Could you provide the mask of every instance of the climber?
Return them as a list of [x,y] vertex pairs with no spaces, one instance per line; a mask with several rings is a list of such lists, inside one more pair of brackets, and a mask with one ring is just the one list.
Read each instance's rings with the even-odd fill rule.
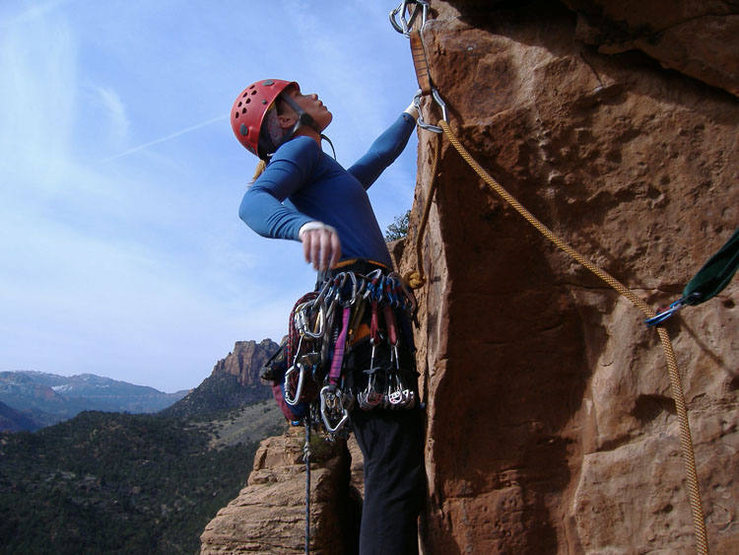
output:
[[[415,126],[418,113],[412,103],[372,145],[367,153],[347,170],[322,151],[323,132],[332,120],[332,115],[315,94],[304,95],[296,82],[272,79],[254,82],[237,97],[231,112],[232,128],[241,145],[261,159],[253,183],[244,194],[239,213],[243,221],[256,232],[266,237],[302,241],[305,259],[318,271],[318,284],[340,272],[356,272],[365,275],[375,271],[386,274],[392,271],[392,261],[369,200],[366,190],[403,150]],[[391,410],[380,407],[365,411],[354,408],[351,413],[351,425],[364,458],[365,495],[360,530],[360,554],[417,553],[417,519],[424,495],[422,411],[417,404],[406,410]],[[372,367],[369,340],[354,345],[345,370],[361,388],[369,380],[364,369]],[[412,388],[418,395],[411,334],[406,333],[394,362],[412,370]]]

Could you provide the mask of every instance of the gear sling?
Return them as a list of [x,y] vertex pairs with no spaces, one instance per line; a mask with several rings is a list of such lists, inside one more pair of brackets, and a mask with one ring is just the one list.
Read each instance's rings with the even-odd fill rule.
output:
[[[284,415],[292,424],[305,426],[304,458],[306,465],[305,520],[305,553],[310,550],[310,440],[312,427],[322,431],[330,441],[348,436],[351,410],[364,423],[354,429],[361,447],[368,442],[384,442],[383,449],[395,449],[394,438],[405,436],[410,438],[395,455],[413,463],[423,439],[417,409],[419,405],[412,334],[410,322],[415,316],[417,305],[414,295],[400,276],[381,264],[363,260],[348,260],[319,278],[316,289],[302,296],[296,303],[290,315],[287,336],[277,352],[265,365],[261,378],[271,381],[273,394]],[[381,505],[374,500],[397,492],[388,491],[388,485],[371,473],[365,473],[367,484],[362,532],[375,541],[372,532],[366,532],[365,519],[382,527],[382,519],[414,519],[418,509],[404,506],[380,510]],[[369,411],[384,409],[408,411],[408,416],[394,419],[392,433],[385,437],[387,422],[377,427],[368,424]],[[412,494],[420,488],[422,462],[418,462],[403,480],[404,496],[411,505],[419,500]],[[415,533],[393,541],[410,544],[415,540]],[[397,464],[387,472],[400,472],[407,464]],[[403,530],[413,529],[409,524]]]

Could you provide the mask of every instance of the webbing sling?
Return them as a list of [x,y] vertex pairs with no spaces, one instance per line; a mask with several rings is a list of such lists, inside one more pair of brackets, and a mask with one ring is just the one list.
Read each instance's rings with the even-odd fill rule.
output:
[[686,286],[682,293],[685,303],[689,305],[698,305],[712,298],[724,289],[731,281],[739,265],[739,227],[729,239],[704,265]]

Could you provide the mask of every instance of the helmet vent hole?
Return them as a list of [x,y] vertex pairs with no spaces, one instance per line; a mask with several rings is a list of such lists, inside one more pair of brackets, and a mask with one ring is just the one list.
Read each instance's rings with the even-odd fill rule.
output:
[[246,114],[247,113],[247,109],[248,108],[244,107],[241,112],[242,114]]

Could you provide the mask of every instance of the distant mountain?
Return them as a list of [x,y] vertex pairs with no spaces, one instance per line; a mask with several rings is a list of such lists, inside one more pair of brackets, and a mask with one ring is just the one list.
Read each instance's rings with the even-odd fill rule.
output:
[[[86,410],[95,410],[109,412],[149,413],[164,409],[185,396],[189,392],[163,393],[151,387],[136,385],[91,374],[65,376],[31,371],[7,372],[0,372],[0,402],[19,412],[28,420],[22,429],[31,430],[57,423],[70,418]],[[12,430],[7,427],[0,422],[0,430]]]
[[4,403],[0,402],[0,431],[6,431],[15,432],[25,430],[32,431],[37,429],[41,426],[36,421],[10,407]]
[[269,339],[265,339],[259,343],[252,341],[240,341],[235,343],[234,350],[223,359],[217,362],[210,376],[182,399],[163,411],[163,415],[171,417],[185,417],[206,414],[210,412],[228,410],[272,398],[271,388],[261,383],[259,376],[261,369],[269,358],[277,351],[280,345]]
[[279,348],[278,344],[268,338],[258,343],[254,341],[236,341],[233,351],[224,358],[218,361],[214,367],[211,375],[232,375],[238,378],[240,384],[246,386],[255,385],[262,386],[259,376],[261,369],[267,361]]

